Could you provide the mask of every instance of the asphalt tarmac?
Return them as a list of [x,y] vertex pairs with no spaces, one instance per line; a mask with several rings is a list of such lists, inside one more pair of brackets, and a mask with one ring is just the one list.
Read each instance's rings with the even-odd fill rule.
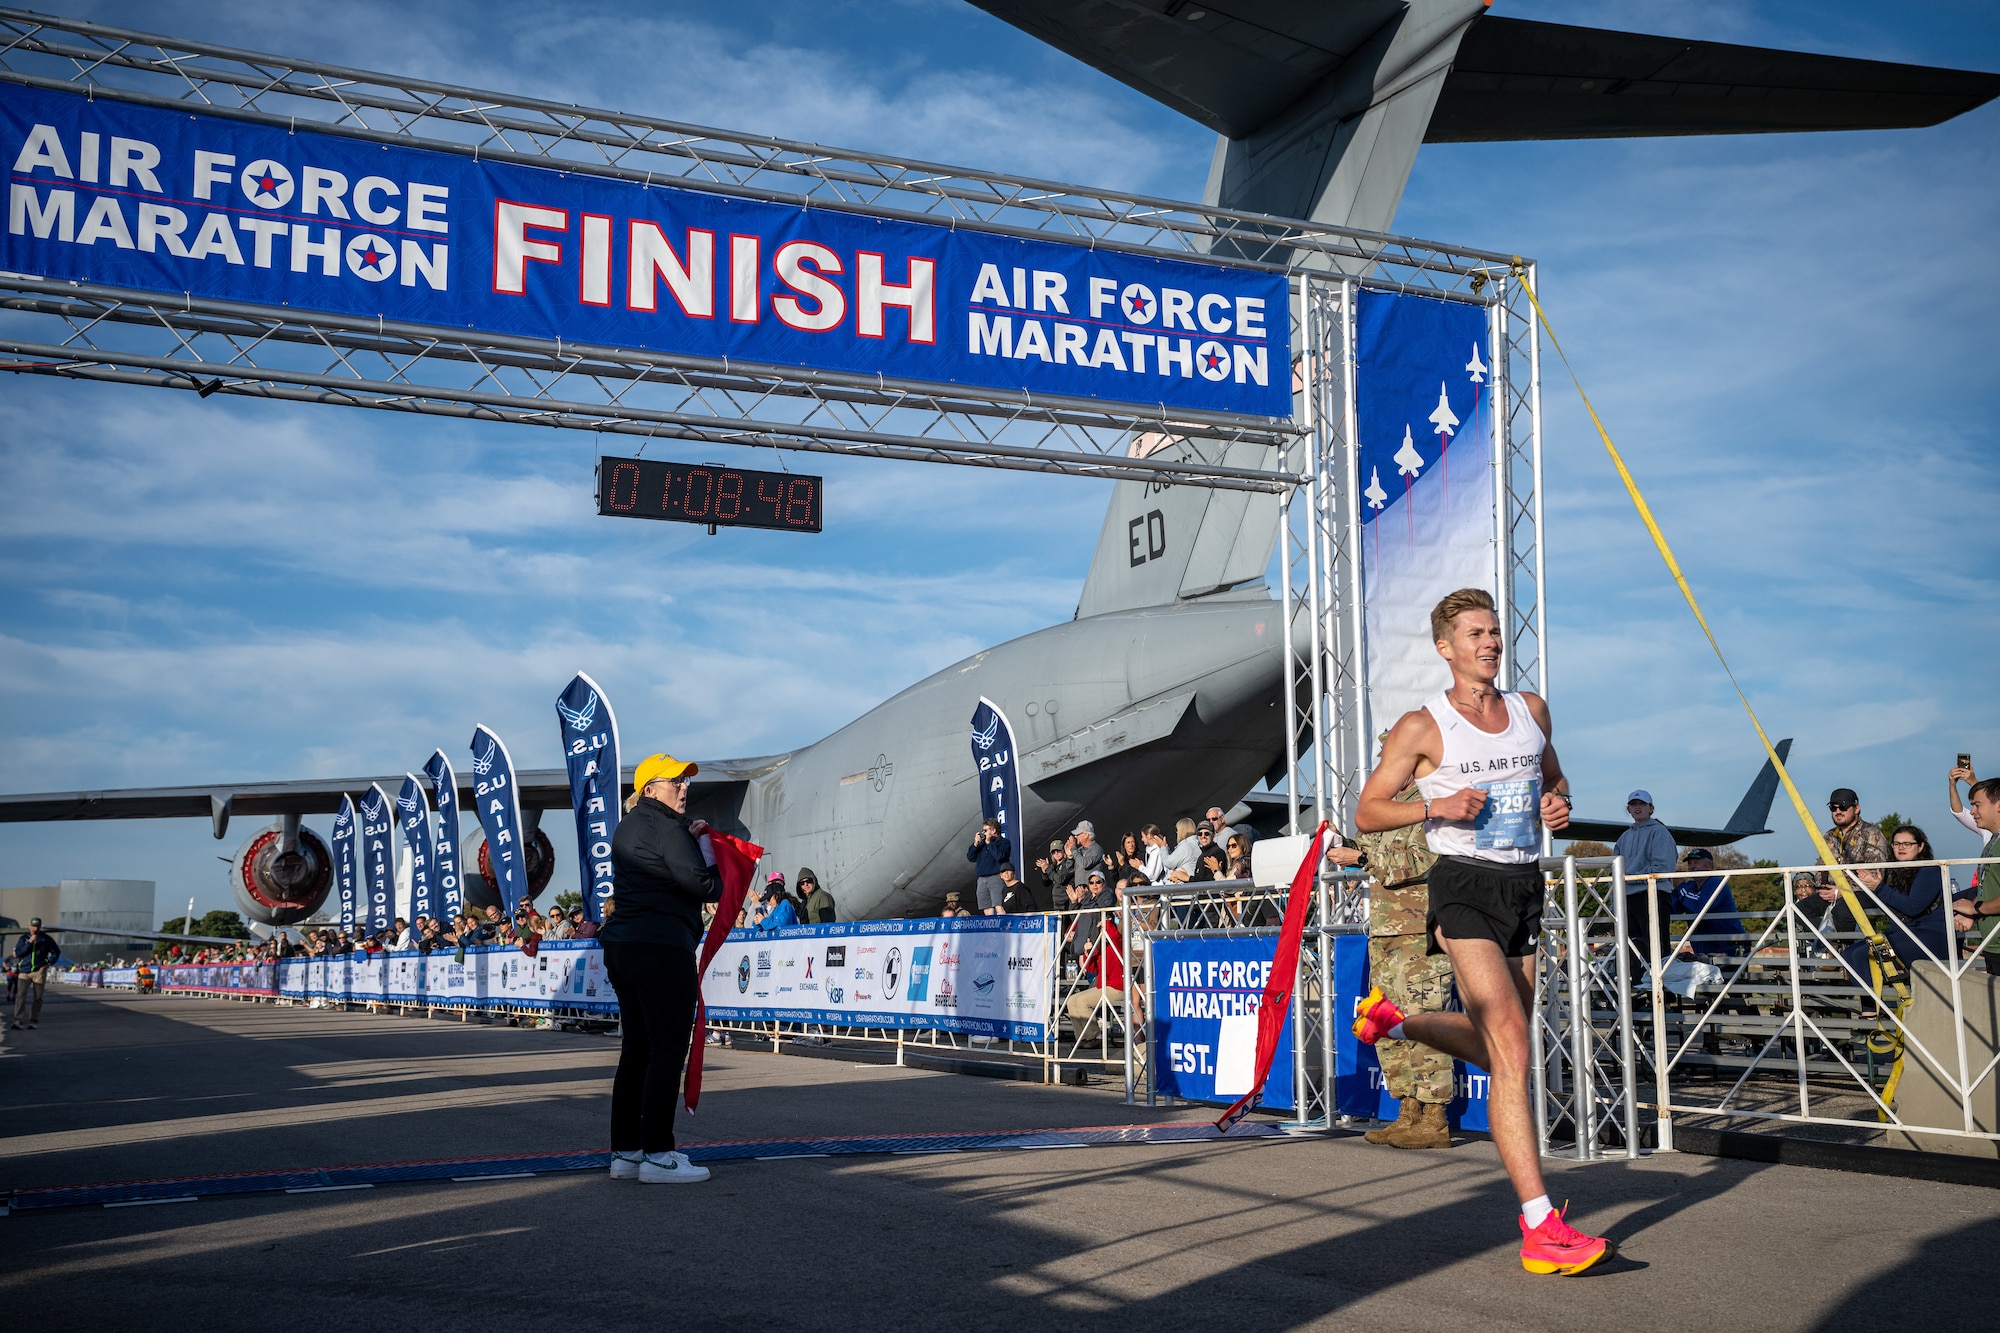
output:
[[[1621,1254],[1580,1278],[1532,1277],[1518,1268],[1514,1204],[1489,1143],[1468,1139],[1447,1152],[1400,1152],[1344,1137],[718,1163],[706,1185],[652,1188],[586,1173],[298,1195],[258,1195],[143,1207],[20,1211],[0,1220],[0,1307],[17,1328],[195,1327],[306,1330],[685,1328],[985,1329],[1594,1328],[1643,1329],[1992,1328],[2000,1306],[1990,1268],[2000,1249],[2000,1191],[1680,1155],[1549,1167],[1552,1195],[1574,1199],[1573,1222],[1617,1239]],[[162,1176],[604,1147],[614,1038],[53,987],[42,1026],[0,1046],[0,1187],[23,1188]],[[1119,1089],[1050,1087],[827,1060],[712,1050],[701,1114],[682,1123],[683,1141],[1076,1127],[1207,1119],[1213,1110],[1124,1107]]]

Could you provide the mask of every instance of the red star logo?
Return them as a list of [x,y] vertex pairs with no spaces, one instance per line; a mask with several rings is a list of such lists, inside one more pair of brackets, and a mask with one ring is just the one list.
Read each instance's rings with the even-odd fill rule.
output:
[[1211,352],[1206,354],[1204,358],[1209,368],[1214,369],[1220,364],[1221,358],[1217,353]]
[[363,264],[372,268],[378,266],[385,256],[381,253],[377,252],[371,243],[360,258]]
[[267,172],[259,181],[260,193],[275,194],[277,189],[277,183],[274,177]]

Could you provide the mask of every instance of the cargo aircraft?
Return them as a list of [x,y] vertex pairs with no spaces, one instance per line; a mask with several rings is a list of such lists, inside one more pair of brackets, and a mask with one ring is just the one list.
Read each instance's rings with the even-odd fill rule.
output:
[[[915,684],[824,739],[788,753],[739,760],[702,758],[690,809],[723,828],[750,832],[783,868],[812,865],[852,918],[928,911],[968,874],[963,853],[979,819],[966,733],[977,700],[993,699],[1013,721],[1024,789],[1022,834],[1030,852],[1086,815],[1112,831],[1181,811],[1233,805],[1284,768],[1280,608],[1265,585],[1282,515],[1269,495],[1118,482],[1073,619],[980,652]],[[1205,201],[1215,206],[1388,232],[1421,143],[1909,128],[1937,125],[2000,94],[2000,76],[1539,22],[1490,14],[1478,0],[972,0],[980,8],[1216,131]],[[299,822],[389,777],[0,796],[0,821],[209,816],[220,839],[232,813],[277,821],[245,842],[231,868],[240,906],[264,924],[297,922],[319,908],[331,879],[325,843]],[[1776,779],[1768,763],[1724,829],[1675,829],[1680,841],[1720,844],[1763,830]],[[571,802],[565,774],[552,769],[517,774],[526,819]],[[554,859],[538,828],[530,849],[531,888],[548,884]],[[1575,821],[1576,836],[1608,836],[1624,821]],[[1250,822],[1268,824],[1274,798],[1252,797]]]

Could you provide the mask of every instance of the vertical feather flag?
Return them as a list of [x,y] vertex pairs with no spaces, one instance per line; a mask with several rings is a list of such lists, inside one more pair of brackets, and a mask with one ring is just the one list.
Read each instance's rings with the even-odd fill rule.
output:
[[710,963],[729,935],[749,890],[764,849],[756,844],[710,829],[707,834],[716,857],[717,868],[722,881],[722,893],[699,955],[697,970],[697,1006],[686,1074],[685,1105],[690,1112],[695,1111],[700,1097],[706,1030],[705,1002],[699,997],[699,983]]

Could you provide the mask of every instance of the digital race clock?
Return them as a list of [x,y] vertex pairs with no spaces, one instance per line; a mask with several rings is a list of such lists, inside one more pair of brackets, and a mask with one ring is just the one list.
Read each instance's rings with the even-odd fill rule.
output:
[[597,470],[597,495],[600,515],[676,521],[718,526],[739,526],[818,533],[822,530],[823,479],[818,476],[745,470],[710,464],[688,464],[659,460],[602,457]]

